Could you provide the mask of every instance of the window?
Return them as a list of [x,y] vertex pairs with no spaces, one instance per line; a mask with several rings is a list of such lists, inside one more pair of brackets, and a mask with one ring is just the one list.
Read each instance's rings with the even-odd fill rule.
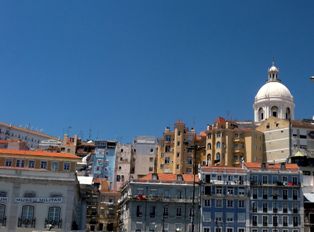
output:
[[26,205],[25,204],[22,208],[22,214],[21,216],[22,220],[32,220],[34,217],[34,206]]
[[203,214],[203,221],[208,222],[212,221],[211,220],[211,213],[209,212],[204,211]]
[[252,196],[253,194],[253,199],[257,199],[257,189],[255,187],[252,192],[253,192]]
[[6,206],[2,204],[0,204],[0,224],[2,222],[3,224],[3,221],[6,216],[5,214]]
[[216,187],[216,194],[217,194],[221,195],[222,193],[222,187]]
[[24,167],[24,160],[16,160],[16,167]]
[[256,213],[257,211],[257,203],[256,202],[252,202],[251,207],[252,205],[252,212]]
[[268,211],[267,206],[267,202],[263,202],[263,212],[266,213],[267,213],[267,209]]
[[263,189],[263,199],[267,199],[268,197],[268,189]]
[[234,191],[233,187],[228,187],[227,190],[227,195],[233,195],[234,193]]
[[299,221],[298,216],[294,216],[293,219],[293,226],[298,226],[299,225]]
[[205,186],[205,195],[211,195],[211,186]]
[[187,163],[190,164],[192,164],[193,160],[192,162],[192,157],[188,157],[187,159]]
[[245,222],[246,218],[245,220],[245,213],[237,213],[238,218],[238,222]]
[[165,164],[169,164],[170,162],[170,157],[165,157],[165,161],[164,162]]
[[227,200],[227,206],[228,208],[232,208],[233,206],[233,200]]
[[142,207],[143,206],[137,205],[136,210],[136,216],[138,217],[142,217]]
[[211,200],[207,199],[205,200],[204,201],[204,206],[206,207],[210,207],[210,201]]
[[238,195],[243,196],[245,195],[245,189],[243,187],[239,187],[238,191]]
[[277,106],[273,106],[272,108],[271,106],[271,114],[273,117],[277,117],[278,115],[278,107]]
[[263,176],[262,179],[263,184],[267,184],[268,183],[268,179],[267,176]]
[[233,232],[233,228],[228,228],[227,227],[226,232]]
[[298,190],[295,190],[294,188],[293,193],[293,200],[297,200],[298,198]]
[[155,218],[156,212],[156,207],[155,206],[151,206],[150,211],[150,218]]
[[221,208],[222,206],[222,200],[220,199],[216,199],[216,208]]
[[277,216],[273,216],[273,226],[278,226],[278,217]]
[[54,161],[51,163],[51,170],[54,172],[58,171],[59,167],[59,166],[58,162]]
[[210,227],[204,227],[203,230],[203,232],[210,232]]
[[70,163],[69,162],[65,162],[64,165],[64,170],[66,171],[70,170]]
[[222,222],[222,213],[215,213],[215,222]]
[[166,217],[168,216],[168,206],[164,206],[163,211],[163,216]]
[[264,226],[268,226],[268,216],[264,216],[262,217],[263,225]]
[[252,217],[252,224],[253,226],[257,226],[257,217],[258,216],[254,215]]
[[245,201],[244,200],[240,200],[238,201],[239,205],[238,207],[240,208],[244,208],[245,206]]
[[226,222],[229,223],[233,222],[234,220],[234,214],[232,213],[226,213]]
[[238,232],[245,232],[245,229],[243,228],[238,228]]
[[35,161],[33,160],[29,160],[28,163],[28,167],[31,168],[35,168]]
[[207,149],[211,149],[211,143],[208,143],[207,145]]
[[181,207],[180,207],[176,209],[176,215],[177,217],[181,217],[182,215],[182,211]]
[[285,188],[283,191],[283,199],[287,200],[288,198],[288,192]]
[[[59,207],[49,207],[48,212],[48,220],[51,222],[52,221],[56,223],[59,222],[61,213],[61,208]],[[48,224],[52,224],[54,223],[50,223]]]
[[283,216],[283,226],[288,226],[288,217],[287,216]]
[[6,160],[5,161],[5,166],[9,167],[12,166],[12,160],[10,159]]
[[216,144],[216,148],[219,149],[221,147],[221,143],[218,141]]

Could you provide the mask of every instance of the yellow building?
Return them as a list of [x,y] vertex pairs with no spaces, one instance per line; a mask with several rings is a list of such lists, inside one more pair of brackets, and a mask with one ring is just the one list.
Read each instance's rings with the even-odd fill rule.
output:
[[201,136],[197,136],[194,129],[189,130],[182,121],[177,121],[174,126],[174,130],[172,131],[167,127],[164,132],[162,137],[159,142],[157,156],[157,173],[188,174],[193,172],[193,168],[194,150],[193,146],[196,145],[196,163],[198,164],[200,161],[200,157],[202,153],[202,148],[205,144],[205,137],[203,140]]
[[202,161],[203,165],[226,166],[240,166],[241,161],[250,162],[260,162],[264,161],[264,140],[263,133],[256,130],[255,129],[253,124],[248,124],[238,123],[234,121],[229,121],[219,117],[213,125],[208,126],[206,132],[206,160]]

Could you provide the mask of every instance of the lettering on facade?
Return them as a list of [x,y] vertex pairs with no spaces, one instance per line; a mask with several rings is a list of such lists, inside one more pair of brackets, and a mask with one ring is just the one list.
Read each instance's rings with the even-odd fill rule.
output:
[[63,202],[63,198],[62,197],[50,198],[41,197],[43,198],[32,198],[18,197],[20,198],[15,198],[15,203],[35,203],[52,204],[59,204]]
[[8,201],[8,197],[0,197],[0,202],[3,203]]

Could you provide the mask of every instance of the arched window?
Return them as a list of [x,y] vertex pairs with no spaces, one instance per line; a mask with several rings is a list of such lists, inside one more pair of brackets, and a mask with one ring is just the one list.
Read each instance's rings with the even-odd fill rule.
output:
[[291,114],[290,109],[288,106],[286,109],[286,117],[287,121],[289,119],[291,119]]
[[274,117],[278,117],[278,107],[276,106],[272,106],[271,109],[271,115]]
[[221,147],[221,143],[218,141],[216,144],[216,148],[220,148]]
[[259,121],[265,120],[264,119],[264,112],[262,108],[259,108],[258,113]]
[[216,153],[216,160],[215,158],[216,162],[220,162],[221,156],[220,158],[220,153],[218,153],[220,152]]
[[3,222],[3,221],[5,217],[5,212],[6,206],[2,204],[0,204],[0,223]]
[[22,220],[32,220],[34,217],[34,206],[28,205],[24,205],[22,208]]
[[211,159],[211,154],[207,154],[207,163],[210,163]]
[[207,149],[211,149],[211,143],[208,143],[207,145]]

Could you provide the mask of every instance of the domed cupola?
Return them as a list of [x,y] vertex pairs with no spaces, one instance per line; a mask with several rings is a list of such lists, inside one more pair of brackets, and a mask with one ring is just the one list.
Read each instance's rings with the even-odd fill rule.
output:
[[279,78],[279,69],[273,64],[268,70],[268,81],[260,88],[255,97],[254,106],[253,104],[254,112],[254,121],[257,123],[267,119],[272,116],[277,117],[281,119],[294,119],[294,100],[292,95],[289,90],[286,86],[282,84]]

